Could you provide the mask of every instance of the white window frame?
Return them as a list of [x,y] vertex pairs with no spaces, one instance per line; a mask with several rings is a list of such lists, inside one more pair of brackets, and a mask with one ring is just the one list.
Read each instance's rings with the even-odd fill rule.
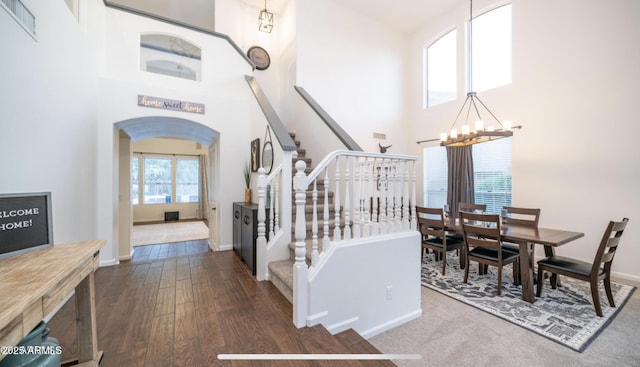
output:
[[[427,108],[448,102],[456,100],[457,96],[457,85],[458,81],[457,72],[457,60],[458,56],[457,47],[458,37],[456,28],[454,28],[437,37],[438,38],[423,49],[424,91],[424,96],[423,107]],[[450,47],[451,37],[453,37],[453,49],[452,55],[446,55],[447,57],[452,56],[453,59],[450,65],[439,64],[436,70],[432,70],[437,59],[444,55],[444,51],[452,51],[447,47]],[[447,79],[451,77],[454,80],[447,80],[444,84],[441,79],[435,79],[441,77],[446,74]],[[444,94],[439,98],[432,98],[438,93]],[[436,91],[436,85],[440,90]],[[451,86],[453,90],[448,90]],[[443,86],[450,83],[451,85]],[[438,51],[437,55],[434,53]]]

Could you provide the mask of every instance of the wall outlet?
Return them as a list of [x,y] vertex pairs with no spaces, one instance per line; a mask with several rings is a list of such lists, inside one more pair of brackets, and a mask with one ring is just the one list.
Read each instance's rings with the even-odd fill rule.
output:
[[394,286],[390,285],[386,287],[386,299],[388,300],[392,300],[393,296],[393,287]]

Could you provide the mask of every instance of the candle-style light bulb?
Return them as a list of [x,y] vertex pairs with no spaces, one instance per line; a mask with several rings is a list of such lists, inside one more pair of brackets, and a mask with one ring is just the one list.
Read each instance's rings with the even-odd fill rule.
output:
[[450,133],[450,137],[453,139],[456,139],[458,135],[457,131],[456,129],[452,129]]
[[468,124],[464,124],[466,125],[463,125],[462,130],[462,135],[469,135],[470,131],[470,128]]
[[440,140],[442,141],[446,141],[448,137],[447,133],[444,132],[440,134]]
[[484,129],[483,120],[480,119],[475,121],[475,131],[483,131]]

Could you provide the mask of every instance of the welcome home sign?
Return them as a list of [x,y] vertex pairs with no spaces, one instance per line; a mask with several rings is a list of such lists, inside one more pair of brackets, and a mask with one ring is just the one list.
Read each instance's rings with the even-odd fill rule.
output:
[[138,95],[138,106],[162,109],[178,111],[201,114],[205,114],[205,105],[198,103],[183,101],[168,99],[157,97],[141,95]]

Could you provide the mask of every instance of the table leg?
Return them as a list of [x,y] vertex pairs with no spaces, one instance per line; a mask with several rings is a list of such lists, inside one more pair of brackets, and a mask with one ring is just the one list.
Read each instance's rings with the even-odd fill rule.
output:
[[528,245],[525,241],[524,243],[519,243],[520,267],[520,273],[522,292],[522,298],[526,301],[531,303],[535,302],[534,301],[533,278],[531,268],[531,260],[529,257]]
[[78,345],[78,363],[97,361],[98,354],[96,320],[95,301],[94,274],[92,271],[86,278],[79,283],[75,290],[76,300],[77,333]]

